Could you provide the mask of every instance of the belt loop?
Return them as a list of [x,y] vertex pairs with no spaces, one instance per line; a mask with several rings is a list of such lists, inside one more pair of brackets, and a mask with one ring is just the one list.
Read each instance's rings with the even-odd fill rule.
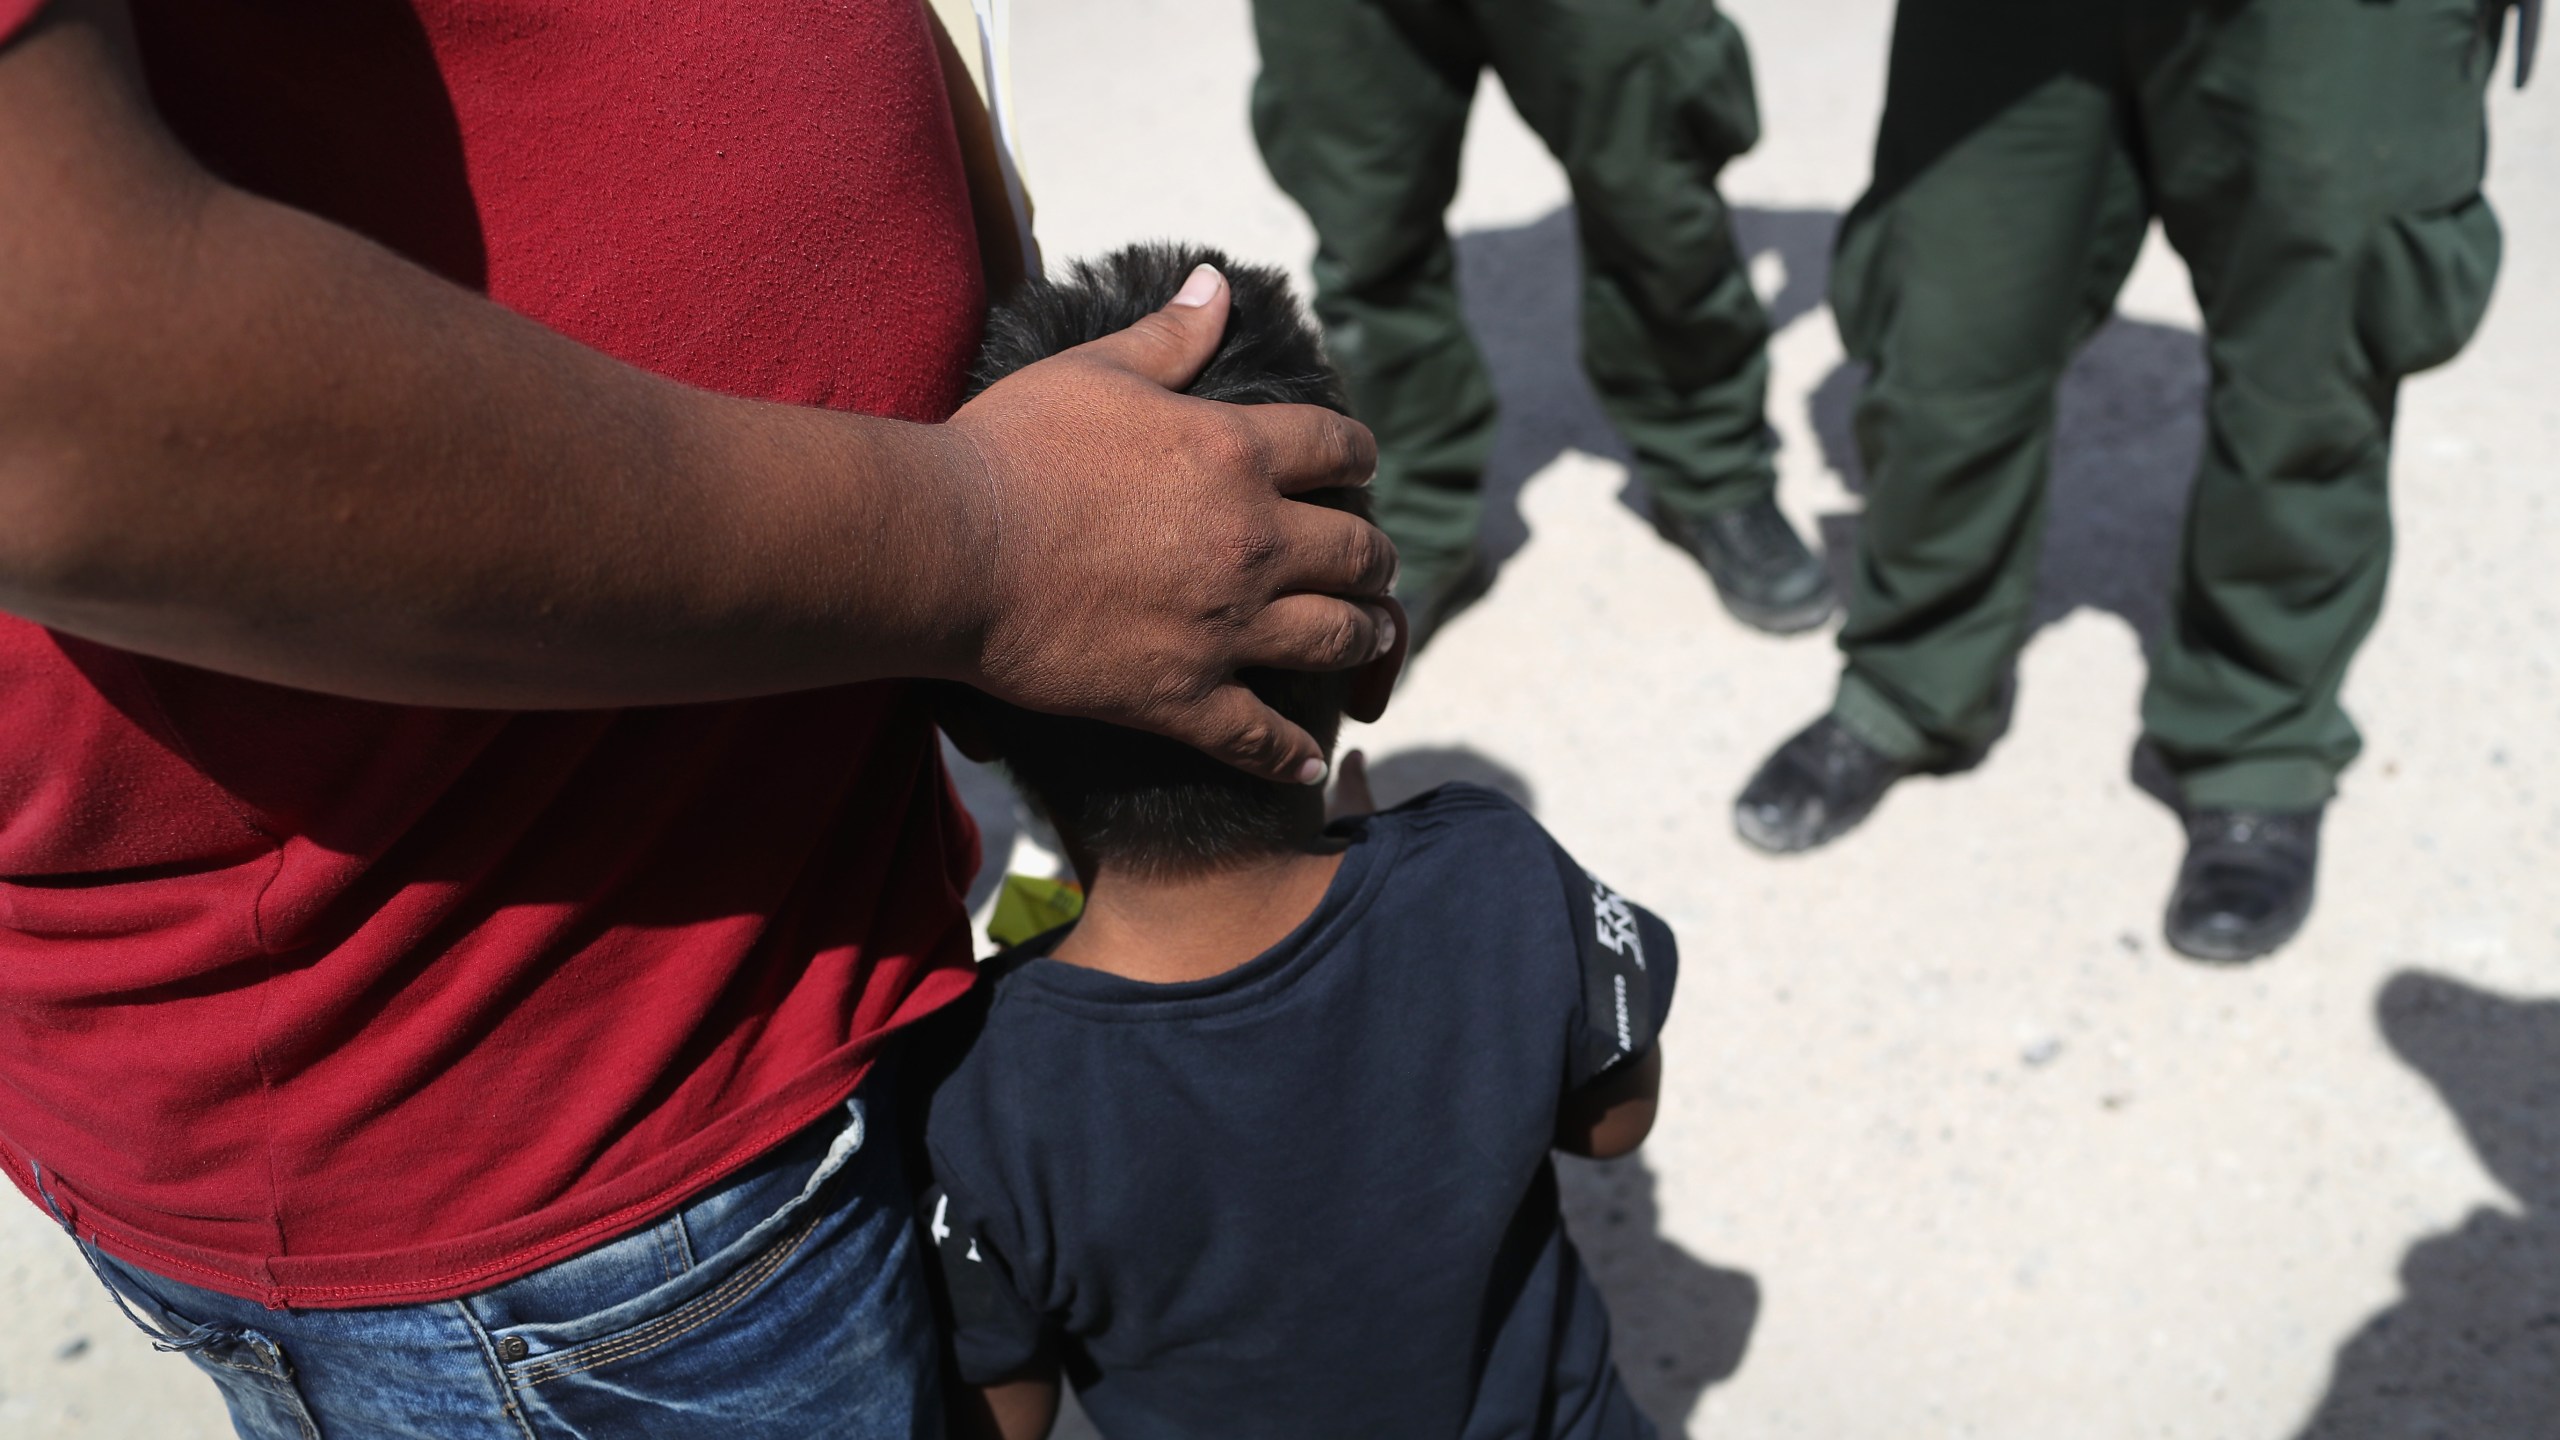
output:
[[38,1195],[53,1218],[75,1242],[88,1266],[129,1322],[150,1340],[155,1350],[176,1353],[194,1350],[216,1338],[214,1333],[199,1326],[193,1334],[183,1336],[161,1329],[138,1313],[123,1291],[108,1274],[92,1241],[83,1238],[65,1215],[46,1183],[42,1163],[31,1154],[27,1157]]

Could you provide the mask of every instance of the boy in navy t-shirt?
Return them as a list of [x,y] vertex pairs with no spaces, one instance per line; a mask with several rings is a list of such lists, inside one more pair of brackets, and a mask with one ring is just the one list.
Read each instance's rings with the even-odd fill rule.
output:
[[[1651,1126],[1676,955],[1666,927],[1582,871],[1524,810],[1491,790],[1453,784],[1391,810],[1328,821],[1320,791],[1255,780],[1172,742],[1115,727],[1021,711],[970,693],[953,698],[946,725],[965,752],[1000,760],[1056,828],[1089,897],[1080,921],[996,958],[951,1021],[965,1047],[932,1091],[925,1140],[935,1181],[923,1208],[949,1304],[957,1379],[954,1433],[1037,1440],[1054,1422],[1062,1373],[1110,1440],[1398,1439],[1613,1440],[1654,1435],[1613,1369],[1605,1309],[1561,1227],[1551,1149],[1608,1157],[1633,1150]],[[1215,254],[1151,246],[1036,288],[993,319],[980,383],[1152,310],[1202,258],[1227,268],[1235,299],[1226,345],[1191,391],[1214,399],[1342,404],[1313,335],[1276,273],[1225,266]],[[1375,719],[1402,663],[1402,644],[1359,671],[1328,675],[1247,671],[1240,679],[1329,749],[1342,718]],[[1360,508],[1361,492],[1329,492],[1316,502]]]

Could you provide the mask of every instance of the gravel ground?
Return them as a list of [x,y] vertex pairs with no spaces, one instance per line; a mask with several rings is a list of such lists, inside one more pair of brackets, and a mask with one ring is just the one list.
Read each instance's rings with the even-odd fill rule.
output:
[[[1836,662],[1826,642],[1744,632],[1631,509],[1621,456],[1575,370],[1571,235],[1559,174],[1488,86],[1455,213],[1470,303],[1508,408],[1497,468],[1500,581],[1421,661],[1386,720],[1358,737],[1391,794],[1461,775],[1510,787],[1597,871],[1673,920],[1687,955],[1660,1130],[1638,1159],[1570,1171],[1571,1217],[1613,1302],[1624,1369],[1665,1430],[1702,1436],[2325,1440],[2560,1437],[2560,644],[2560,507],[2550,482],[2560,445],[2560,99],[2549,76],[2535,92],[2496,94],[2493,196],[2507,221],[2508,265],[2486,329],[2462,360],[2408,387],[2399,437],[2401,546],[2392,602],[2349,687],[2370,745],[2333,814],[2320,913],[2274,962],[2231,972],[2181,963],[2156,938],[2179,832],[2129,772],[2144,631],[2155,626],[2198,431],[2201,355],[2181,267],[2157,244],[2069,384],[2041,609],[2011,735],[1978,772],[1905,786],[1865,829],[1823,855],[1771,863],[1731,838],[1725,806],[1762,752],[1826,702]],[[1239,0],[1083,0],[1024,7],[1015,58],[1028,169],[1053,257],[1169,234],[1302,269],[1309,236],[1254,159],[1242,109],[1251,42]],[[1839,547],[1859,510],[1841,440],[1853,386],[1821,299],[1828,236],[1863,180],[1882,76],[1886,0],[1729,0],[1755,43],[1770,139],[1727,178],[1777,320],[1775,400],[1788,509]],[[0,1205],[0,1435],[173,1438],[223,1433],[209,1386],[132,1335],[37,1213]]]

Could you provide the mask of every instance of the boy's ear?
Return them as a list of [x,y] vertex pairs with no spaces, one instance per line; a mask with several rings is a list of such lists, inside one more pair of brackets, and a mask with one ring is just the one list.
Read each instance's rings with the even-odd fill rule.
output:
[[1384,713],[1410,649],[1411,629],[1407,613],[1398,599],[1389,596],[1381,602],[1391,613],[1396,630],[1394,643],[1386,653],[1354,672],[1344,711],[1349,718],[1362,723],[1374,722]]
[[963,687],[953,685],[943,689],[934,706],[936,724],[964,757],[981,764],[993,763],[1002,757],[985,723],[979,696]]

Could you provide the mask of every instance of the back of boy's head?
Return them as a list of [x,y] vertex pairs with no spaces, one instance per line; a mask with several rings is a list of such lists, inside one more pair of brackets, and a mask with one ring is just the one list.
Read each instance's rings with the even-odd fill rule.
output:
[[[1152,871],[1200,869],[1279,852],[1301,842],[1312,817],[1321,820],[1319,791],[1258,779],[1173,740],[1101,722],[1037,713],[966,690],[953,698],[955,710],[1069,843],[1091,859]],[[1035,361],[1126,328],[1169,302],[1198,264],[1212,264],[1226,276],[1231,294],[1229,318],[1218,351],[1185,393],[1227,403],[1309,403],[1349,413],[1340,382],[1323,355],[1321,341],[1279,270],[1235,264],[1213,248],[1163,243],[1131,246],[1072,266],[1061,279],[1031,281],[992,311],[968,389],[971,396]],[[1351,690],[1350,674],[1247,669],[1237,678],[1280,714],[1306,730],[1330,755]],[[1297,498],[1369,518],[1367,491],[1345,487],[1307,493]]]

